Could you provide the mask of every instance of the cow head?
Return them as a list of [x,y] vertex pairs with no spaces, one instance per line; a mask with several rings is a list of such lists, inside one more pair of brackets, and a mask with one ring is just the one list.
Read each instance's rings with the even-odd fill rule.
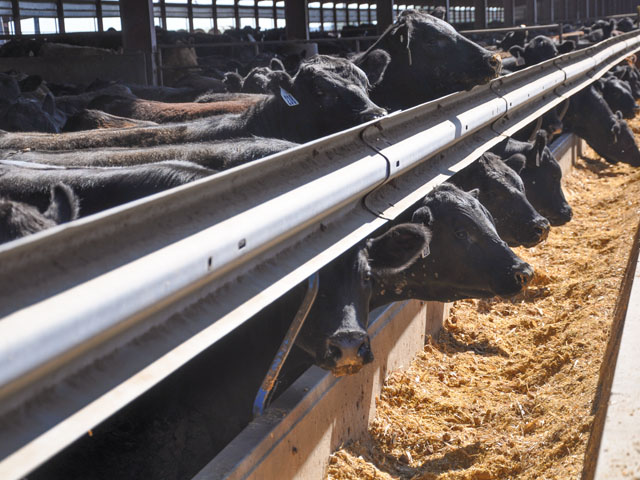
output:
[[450,24],[443,20],[414,10],[406,10],[399,14],[395,23],[383,34],[378,45],[391,55],[392,63],[387,76],[393,75],[393,81],[389,80],[389,88],[401,88],[410,97],[414,105],[455,91],[469,89],[476,85],[483,84],[498,76],[502,65],[499,56],[483,48],[459,34]]
[[365,73],[350,61],[346,59],[321,55],[317,55],[302,63],[296,75],[292,78],[284,71],[273,71],[270,78],[270,89],[279,101],[292,124],[291,129],[305,130],[298,133],[292,131],[287,139],[295,141],[304,141],[333,133],[385,115],[386,111],[375,104],[368,98],[369,81]]
[[59,133],[66,120],[66,115],[61,111],[56,108],[55,102],[51,94],[47,94],[42,101],[35,99],[20,97],[14,102],[0,107],[0,129],[10,131],[33,132]]
[[414,298],[423,300],[447,302],[465,298],[483,298],[497,295],[508,296],[518,293],[527,285],[533,276],[532,268],[516,256],[497,234],[491,215],[478,200],[479,191],[464,192],[454,185],[445,183],[437,187],[420,202],[412,217],[412,221],[428,227],[432,233],[429,256],[418,260],[398,275],[390,275],[382,282],[377,283],[371,305],[375,307],[394,301]]
[[511,47],[508,51],[515,57],[522,57],[528,67],[529,66],[548,60],[557,56],[557,55],[567,53],[575,49],[575,43],[572,41],[565,41],[561,44],[557,44],[551,39],[543,35],[539,35],[526,44],[524,48],[518,45]]
[[552,226],[561,226],[572,219],[572,210],[565,197],[562,187],[562,169],[547,145],[547,138],[542,130],[537,135],[536,139],[532,146],[527,152],[525,167],[520,170],[519,174],[524,184],[527,198],[536,210],[548,220]]
[[518,174],[524,169],[526,161],[525,155],[515,154],[503,162],[501,158],[491,153],[485,153],[478,160],[455,175],[452,179],[453,183],[466,190],[479,188],[479,202],[489,210],[494,220],[496,229],[500,237],[510,246],[518,246],[533,247],[547,238],[550,228],[550,223],[535,210],[526,197],[524,184]]
[[46,211],[42,213],[35,207],[25,203],[12,201],[8,199],[0,199],[0,243],[4,243],[78,218],[79,212],[79,203],[78,199],[70,188],[63,184],[51,187],[51,194],[50,203]]
[[320,271],[319,291],[317,297],[296,343],[300,347],[313,357],[317,365],[331,371],[337,376],[356,373],[365,365],[373,360],[369,337],[367,333],[369,306],[373,284],[404,270],[419,257],[427,255],[429,251],[430,232],[424,226],[411,224],[400,224],[379,237],[368,240],[356,246]]
[[640,108],[636,103],[630,85],[625,81],[619,79],[614,76],[610,76],[599,80],[595,82],[595,86],[601,91],[603,97],[613,112],[620,111],[624,118],[634,118],[637,112]]

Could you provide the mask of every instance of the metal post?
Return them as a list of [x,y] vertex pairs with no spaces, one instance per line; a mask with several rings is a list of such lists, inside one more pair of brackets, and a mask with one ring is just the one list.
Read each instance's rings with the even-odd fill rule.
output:
[[526,0],[525,23],[528,25],[534,25],[538,23],[537,0]]
[[193,18],[193,7],[192,0],[188,0],[187,5],[187,11],[188,27],[188,31],[192,33],[194,29]]
[[487,0],[474,0],[474,28],[479,29],[487,29]]
[[161,22],[162,28],[166,30],[167,28],[167,22],[166,7],[165,0],[160,0],[160,8]]
[[450,4],[450,0],[446,0],[445,3],[445,20],[450,23],[452,23],[452,19],[450,17],[450,8],[451,8]]
[[65,33],[66,30],[65,27],[64,11],[63,4],[62,0],[57,0],[56,5],[57,16],[58,22],[58,27],[59,33]]
[[376,0],[377,12],[377,29],[379,34],[382,34],[387,28],[387,27],[393,23],[393,0]]
[[12,0],[12,15],[14,26],[14,34],[18,36],[22,34],[21,29],[21,22],[20,24],[21,18],[20,13],[19,4],[18,0]]
[[234,11],[235,25],[236,29],[240,29],[241,28],[241,24],[239,11],[239,7],[238,0],[234,0]]
[[96,0],[96,7],[97,27],[99,32],[104,32],[103,15],[102,4],[102,0]]
[[[218,23],[217,4],[217,0],[212,0],[212,8],[213,22],[213,26],[214,32],[219,32],[218,27]],[[275,5],[275,0],[274,2],[274,7]]]
[[264,410],[268,405],[280,371],[290,352],[308,314],[316,298],[319,286],[319,273],[316,272],[312,277],[309,277],[307,291],[303,300],[269,369],[263,381],[254,401],[253,408],[253,415],[256,417],[263,414]]
[[504,26],[508,27],[509,26],[515,26],[515,0],[503,0],[504,16]]
[[278,15],[277,0],[273,0],[273,4],[272,8],[274,23],[274,28],[278,28]]
[[147,84],[157,84],[156,52],[157,52],[152,0],[129,0],[120,4],[120,11],[122,26],[122,31],[123,47],[125,52],[144,52],[147,63]]
[[285,13],[286,35],[288,40],[295,39],[304,40],[309,38],[309,31],[308,24],[309,22],[307,4],[306,0],[285,0]]

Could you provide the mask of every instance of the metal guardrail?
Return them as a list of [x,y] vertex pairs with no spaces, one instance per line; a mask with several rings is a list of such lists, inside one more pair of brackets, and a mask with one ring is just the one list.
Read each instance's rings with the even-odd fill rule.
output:
[[628,55],[640,50],[640,34],[632,32],[584,50],[567,54],[468,91],[456,93],[225,172],[1,246],[0,364],[0,479],[20,478],[172,373],[277,298],[413,204],[434,187],[476,159],[481,153],[590,83]]

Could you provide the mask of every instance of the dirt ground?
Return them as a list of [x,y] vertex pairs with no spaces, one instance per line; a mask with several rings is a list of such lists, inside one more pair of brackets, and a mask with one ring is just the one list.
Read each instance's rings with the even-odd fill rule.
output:
[[[522,479],[532,480],[580,478],[593,419],[592,409],[601,365],[632,240],[640,218],[640,169],[605,163],[589,148],[566,182],[565,193],[574,210],[574,219],[565,226],[553,228],[547,241],[533,249],[516,249],[536,270],[534,281],[524,294],[509,300],[497,299],[455,302],[451,316],[438,338],[431,340],[407,369],[390,375],[377,402],[377,413],[365,440],[344,446],[329,458],[328,480],[374,479],[459,480]],[[637,135],[640,131],[640,120],[630,122]]]

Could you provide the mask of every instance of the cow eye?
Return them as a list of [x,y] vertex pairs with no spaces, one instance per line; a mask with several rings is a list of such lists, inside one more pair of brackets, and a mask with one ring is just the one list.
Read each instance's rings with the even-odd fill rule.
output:
[[455,236],[459,239],[466,239],[467,237],[467,232],[463,230],[459,230],[455,232]]
[[366,282],[367,281],[371,280],[372,274],[370,270],[368,270],[364,272],[363,278]]
[[326,93],[321,89],[316,89],[315,91],[315,95],[319,97],[323,96]]

